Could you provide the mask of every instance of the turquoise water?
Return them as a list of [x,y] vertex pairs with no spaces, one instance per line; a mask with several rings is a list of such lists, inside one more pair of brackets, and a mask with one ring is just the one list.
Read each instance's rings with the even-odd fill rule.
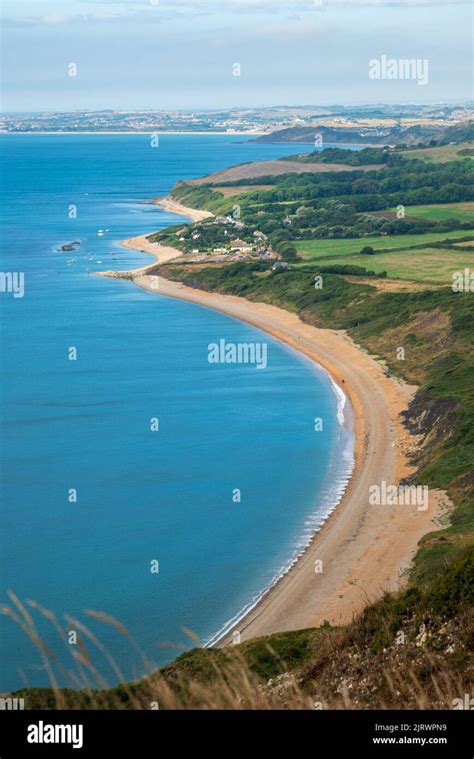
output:
[[[118,618],[157,667],[174,658],[181,649],[163,646],[163,642],[190,647],[183,626],[207,642],[262,592],[299,552],[330,509],[345,481],[350,463],[351,432],[336,419],[339,400],[327,375],[307,360],[256,329],[206,308],[144,292],[130,283],[90,276],[90,271],[144,265],[150,258],[119,246],[120,239],[180,222],[180,218],[149,204],[147,199],[165,194],[178,179],[200,175],[237,163],[294,153],[294,145],[250,144],[231,136],[161,136],[159,148],[151,148],[148,136],[34,136],[2,137],[2,272],[24,272],[24,298],[0,292],[2,325],[1,578],[3,602],[9,589],[50,609],[62,620],[64,613],[84,620],[83,609],[100,610]],[[10,619],[0,616],[2,655],[0,690],[50,682],[33,645]],[[269,367],[208,364],[207,346],[224,338],[228,342],[267,342]],[[144,672],[140,659],[113,628],[88,619],[129,679]],[[49,623],[38,620],[38,629],[64,664],[68,661]],[[59,252],[59,246],[80,240],[78,253]],[[115,673],[98,657],[108,683],[117,682]],[[324,418],[324,432],[314,432],[314,417]],[[150,432],[151,418],[159,417],[159,432]],[[149,572],[152,560],[159,561],[159,573]],[[77,350],[77,361],[67,359],[71,346]],[[70,489],[77,490],[77,503],[67,499]],[[77,218],[68,218],[71,204],[77,207]],[[241,491],[240,503],[232,499],[236,488]],[[100,238],[97,229],[111,229]]]

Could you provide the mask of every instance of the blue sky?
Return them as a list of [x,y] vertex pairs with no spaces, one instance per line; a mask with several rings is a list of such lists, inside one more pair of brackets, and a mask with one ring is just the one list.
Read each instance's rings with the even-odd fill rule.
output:
[[[3,111],[102,109],[167,109],[251,107],[281,104],[367,103],[371,102],[412,103],[464,100],[472,97],[471,6],[466,0],[283,0],[135,0],[126,3],[107,0],[3,0]],[[423,87],[412,80],[371,80],[368,76],[368,60],[384,55],[394,58],[417,58],[429,60],[429,83]],[[77,64],[77,77],[67,76],[69,63]],[[241,76],[232,76],[233,63],[241,64]]]

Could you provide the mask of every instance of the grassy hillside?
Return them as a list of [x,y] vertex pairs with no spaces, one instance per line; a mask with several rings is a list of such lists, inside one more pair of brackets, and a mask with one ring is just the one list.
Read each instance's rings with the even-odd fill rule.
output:
[[455,160],[463,160],[467,158],[472,160],[474,156],[471,152],[474,148],[474,141],[468,141],[460,143],[444,145],[440,147],[428,147],[406,151],[402,151],[401,155],[405,158],[410,159],[417,159],[435,163],[442,163]]
[[472,641],[474,633],[472,609],[474,590],[474,560],[472,552],[463,550],[446,571],[421,589],[412,588],[396,595],[386,596],[366,609],[360,617],[345,629],[324,625],[319,628],[276,634],[224,649],[194,649],[181,655],[172,663],[142,680],[114,688],[87,687],[80,690],[24,689],[13,695],[24,698],[26,709],[190,709],[307,709],[346,708],[452,709],[456,700],[471,692],[473,681]]
[[[470,202],[463,203],[441,204],[412,206],[405,209],[405,212],[408,217],[426,218],[432,220],[452,219],[469,220],[474,219],[474,203]],[[395,213],[397,209],[393,208],[391,212]]]
[[432,142],[439,143],[448,143],[461,140],[472,139],[472,128],[471,123],[457,124],[447,128],[429,123],[410,125],[385,125],[381,128],[380,124],[359,126],[341,127],[329,127],[322,125],[288,127],[255,139],[259,142],[289,142],[314,144],[314,137],[316,132],[322,135],[325,144],[378,145],[396,145],[400,144],[413,145],[428,144]]
[[[415,250],[407,249],[389,253],[382,253],[376,256],[371,256],[369,260],[367,255],[342,255],[329,256],[323,255],[317,259],[324,265],[343,264],[365,267],[369,266],[379,272],[386,272],[386,277],[412,281],[416,283],[427,283],[447,286],[451,285],[453,272],[463,271],[465,266],[474,266],[474,250],[468,254],[460,250],[457,254],[453,249],[423,247]],[[297,244],[297,251],[303,252],[305,244]],[[311,260],[317,260],[314,256]]]
[[357,253],[365,246],[371,246],[377,252],[383,252],[389,250],[403,250],[417,246],[427,246],[433,243],[463,240],[472,240],[474,245],[474,232],[469,234],[462,230],[449,233],[430,233],[414,235],[407,234],[402,236],[369,236],[353,239],[325,239],[296,241],[296,246],[304,253],[304,258],[312,261],[318,260],[323,256],[344,256]]

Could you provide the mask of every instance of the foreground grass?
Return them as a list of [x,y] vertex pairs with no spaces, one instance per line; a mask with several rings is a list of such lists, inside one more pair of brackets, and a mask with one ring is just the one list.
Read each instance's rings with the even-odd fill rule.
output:
[[474,625],[472,610],[474,590],[474,550],[462,551],[446,572],[421,589],[411,588],[397,594],[388,595],[369,607],[347,628],[333,628],[326,624],[319,628],[277,634],[222,649],[196,648],[181,655],[174,662],[139,681],[112,688],[93,687],[97,678],[82,640],[82,654],[77,664],[90,675],[91,684],[79,690],[68,688],[23,689],[12,695],[25,699],[26,709],[270,709],[274,708],[299,709],[350,708],[450,709],[472,689],[474,670],[472,656]]

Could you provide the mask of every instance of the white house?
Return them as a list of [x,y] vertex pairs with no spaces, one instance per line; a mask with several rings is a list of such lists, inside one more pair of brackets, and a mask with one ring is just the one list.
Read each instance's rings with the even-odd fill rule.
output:
[[248,252],[252,252],[253,249],[251,245],[240,239],[236,239],[230,242],[230,248],[231,250],[240,252],[244,253]]

